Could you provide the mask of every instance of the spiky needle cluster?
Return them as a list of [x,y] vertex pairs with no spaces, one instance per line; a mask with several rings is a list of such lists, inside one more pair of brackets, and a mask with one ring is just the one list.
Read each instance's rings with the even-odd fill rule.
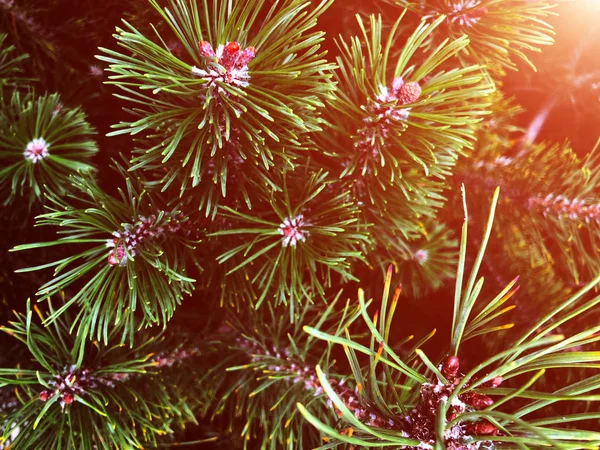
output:
[[[493,100],[494,81],[524,53],[552,42],[547,0],[392,0],[409,9],[388,26],[387,17],[358,18],[359,37],[339,39],[337,66],[326,60],[316,22],[334,1],[150,0],[150,12],[141,9],[115,33],[120,50],[102,49],[102,57],[130,117],[111,134],[132,134],[136,142],[130,165],[116,171],[123,187],[116,196],[106,194],[94,178],[89,161],[97,149],[88,136],[94,133],[80,110],[67,108],[56,95],[23,92],[11,47],[0,49],[0,162],[0,183],[7,206],[21,195],[48,207],[37,223],[58,229],[59,239],[19,246],[18,251],[61,246],[68,254],[22,272],[55,267],[54,277],[38,290],[49,314],[37,310],[44,326],[35,325],[30,307],[4,330],[24,343],[33,358],[26,364],[0,370],[0,417],[4,423],[0,445],[42,449],[155,448],[176,443],[165,438],[198,415],[215,423],[223,416],[241,446],[268,449],[316,447],[324,437],[326,449],[346,442],[349,446],[465,450],[494,446],[596,448],[600,434],[561,428],[560,423],[600,417],[590,412],[525,421],[524,416],[556,401],[597,399],[588,393],[598,388],[595,378],[550,392],[528,390],[550,368],[598,367],[598,354],[585,347],[600,342],[600,325],[563,337],[564,324],[600,305],[600,298],[585,297],[600,279],[596,277],[582,292],[565,301],[507,347],[464,374],[459,372],[460,343],[482,334],[501,332],[513,325],[490,323],[512,309],[502,306],[515,292],[513,281],[485,306],[475,305],[484,283],[477,280],[498,195],[471,276],[463,287],[468,228],[465,221],[460,251],[438,215],[457,160],[488,141],[477,131]],[[531,160],[539,156],[546,176],[559,166],[534,147],[505,152],[507,139],[497,139],[489,158],[475,158],[468,177],[481,180],[485,191],[495,178],[520,177],[507,191],[507,200],[522,207],[520,214],[555,225],[560,240],[576,246],[563,251],[574,273],[594,269],[594,262],[572,256],[572,248],[597,247],[594,232],[583,238],[577,228],[595,231],[600,221],[597,157],[579,161],[567,152],[560,153],[582,174],[560,177],[561,186],[548,183],[549,176],[525,177]],[[393,269],[388,274],[379,316],[370,318],[362,290],[357,305],[336,309],[329,290],[392,262],[415,298],[427,288],[438,288],[459,259],[449,355],[436,366],[421,349],[433,332],[399,355],[390,343],[392,318],[401,290],[387,303]],[[215,288],[230,307],[227,323],[197,346],[167,345],[141,328],[169,322],[181,300],[195,288],[200,259],[209,268],[200,283],[207,298]],[[1,20],[12,13],[14,29],[42,30],[19,6],[0,0]],[[341,343],[349,365],[337,364],[330,353],[333,345]],[[182,361],[208,369],[201,373],[171,370]],[[349,327],[361,316],[370,338]],[[85,72],[98,79],[103,68],[92,64]],[[528,384],[519,387],[520,376],[536,370]],[[509,415],[508,401],[526,405]],[[533,237],[541,228],[523,226]],[[6,386],[15,386],[14,396],[6,395]],[[58,309],[49,299],[60,294]]]
[[[69,308],[77,305],[81,309],[76,321],[79,332],[106,342],[109,323],[116,321],[124,324],[123,339],[132,342],[136,326],[135,312],[139,309],[143,316],[142,326],[167,322],[185,295],[191,293],[194,280],[185,273],[192,268],[186,264],[194,260],[194,227],[190,225],[191,217],[183,215],[180,202],[169,202],[146,191],[140,180],[127,179],[127,195],[121,192],[120,198],[107,195],[89,175],[71,180],[78,193],[66,199],[49,195],[52,206],[47,213],[38,218],[40,224],[61,227],[62,238],[55,241],[17,246],[14,250],[27,250],[58,245],[76,244],[82,250],[74,256],[46,265],[20,270],[26,272],[54,266],[58,267],[55,277],[39,288],[38,295],[43,298],[59,293],[81,279],[84,284],[48,319],[53,321]],[[71,264],[63,276],[57,273]],[[117,169],[115,173],[124,176],[124,169]],[[97,305],[104,305],[100,312]]]
[[18,198],[25,198],[30,208],[36,203],[45,203],[47,194],[63,196],[72,191],[69,176],[82,172],[92,171],[91,159],[98,150],[96,142],[92,139],[96,131],[86,120],[86,116],[80,108],[64,108],[58,94],[37,95],[32,92],[24,94],[16,89],[8,99],[3,100],[3,106],[0,112],[0,162],[3,166],[0,170],[0,194],[5,205],[11,204]]

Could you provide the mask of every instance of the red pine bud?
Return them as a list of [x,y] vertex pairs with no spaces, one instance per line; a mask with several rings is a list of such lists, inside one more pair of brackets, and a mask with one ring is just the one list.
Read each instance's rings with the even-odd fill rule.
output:
[[467,433],[471,435],[476,435],[493,436],[498,434],[498,429],[492,424],[485,420],[483,420],[469,425],[467,429]]
[[199,44],[199,49],[201,56],[206,58],[215,56],[215,54],[211,44],[207,41],[200,41]]
[[397,96],[404,85],[404,82],[402,77],[397,77],[393,80],[392,85],[392,95]]
[[456,407],[452,406],[451,406],[448,411],[447,416],[447,420],[450,421],[454,420],[457,416],[458,415],[458,411]]
[[50,398],[50,394],[48,391],[44,390],[39,393],[39,399],[44,402],[45,402]]
[[421,249],[420,249],[415,252],[413,256],[416,261],[420,264],[422,265],[426,263],[428,259],[429,255],[427,250]]
[[116,248],[116,255],[119,261],[119,262],[123,260],[126,255],[124,247],[124,246],[121,242]]
[[448,356],[442,365],[442,369],[441,370],[443,375],[450,380],[456,377],[459,369],[459,359],[455,356]]
[[247,65],[255,56],[255,48],[253,47],[247,47],[246,49],[242,51],[240,55],[235,64],[236,69],[240,69]]
[[420,85],[416,82],[410,82],[403,85],[400,89],[397,94],[398,101],[403,104],[412,103],[419,99],[421,93],[421,89]]
[[74,396],[72,393],[68,392],[64,392],[62,395],[62,399],[65,404],[71,404],[74,400]]
[[481,410],[486,408],[490,406],[494,403],[493,399],[485,395],[477,393],[472,392],[468,392],[460,396],[461,400],[472,407],[476,410]]
[[227,43],[224,48],[221,56],[219,60],[219,64],[220,64],[228,71],[233,69],[237,60],[240,55],[240,46],[238,42],[231,41]]
[[487,7],[481,7],[476,9],[475,9],[468,13],[470,17],[479,19],[487,15],[489,11],[488,11]]
[[484,384],[485,387],[488,387],[495,388],[499,386],[500,386],[503,381],[503,378],[500,376],[496,376]]
[[115,266],[119,264],[119,262],[114,253],[115,252],[111,250],[108,257],[108,264],[111,266]]

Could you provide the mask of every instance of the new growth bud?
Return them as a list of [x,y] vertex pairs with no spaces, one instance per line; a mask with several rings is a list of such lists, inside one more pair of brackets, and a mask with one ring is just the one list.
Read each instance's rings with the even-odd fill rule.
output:
[[240,47],[239,43],[235,42],[229,42],[224,46],[223,50],[222,55],[219,59],[219,63],[228,71],[233,69],[238,59],[240,52]]
[[200,41],[199,44],[199,49],[201,56],[207,58],[214,57],[215,55],[214,51],[211,45],[208,41]]
[[494,403],[493,399],[486,395],[472,392],[468,392],[460,396],[461,400],[472,407],[476,410],[482,410],[490,406]]
[[444,377],[450,380],[454,379],[458,373],[459,367],[459,359],[455,356],[448,356],[442,364],[441,370]]
[[398,91],[396,95],[399,102],[403,104],[412,103],[418,100],[421,94],[421,89],[420,85],[416,82],[410,82],[403,85]]
[[496,387],[500,386],[503,381],[503,378],[500,376],[496,376],[487,382],[483,384],[482,383],[482,387],[496,388]]
[[483,420],[473,423],[468,426],[468,432],[470,435],[493,436],[497,435],[498,429],[492,424],[486,420]]
[[74,400],[74,395],[70,392],[64,392],[62,395],[62,400],[64,403],[65,404],[71,404]]

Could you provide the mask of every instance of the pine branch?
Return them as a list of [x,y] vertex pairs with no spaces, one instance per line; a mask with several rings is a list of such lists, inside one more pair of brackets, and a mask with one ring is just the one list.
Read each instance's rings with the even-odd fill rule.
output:
[[395,274],[399,276],[399,282],[412,297],[418,298],[437,290],[448,280],[454,276],[458,255],[458,242],[453,237],[453,232],[443,224],[430,219],[420,224],[419,234],[408,239],[398,236],[396,230],[393,226],[377,227],[370,234],[377,236],[376,245],[372,247],[366,257],[370,264],[380,268],[381,273],[385,273],[385,265],[393,264]]
[[535,69],[526,52],[541,52],[540,46],[554,44],[552,26],[544,21],[555,14],[550,10],[556,5],[547,0],[447,0],[385,0],[389,3],[408,9],[417,14],[426,22],[442,17],[444,21],[444,26],[434,42],[443,40],[448,37],[453,40],[465,35],[469,37],[469,44],[460,56],[467,62],[474,62],[485,66],[493,73],[502,74],[503,69],[516,70],[517,66],[513,59],[519,59]]
[[532,144],[522,146],[517,154],[513,142],[499,142],[493,138],[482,140],[472,160],[463,162],[457,169],[457,180],[467,183],[476,192],[486,195],[492,185],[501,185],[505,191],[502,214],[496,225],[496,231],[513,229],[506,239],[516,243],[505,246],[508,250],[521,248],[516,242],[526,242],[531,266],[536,267],[542,265],[554,268],[565,282],[580,286],[594,277],[600,270],[600,266],[595,253],[589,250],[598,247],[597,238],[600,215],[600,199],[595,191],[600,181],[600,171],[598,167],[598,146],[584,158],[579,158],[568,145]]
[[216,259],[221,264],[232,259],[234,266],[228,273],[243,270],[260,293],[254,307],[259,307],[265,299],[290,305],[290,319],[293,320],[295,304],[312,300],[313,296],[324,299],[325,287],[331,286],[331,274],[337,271],[345,280],[354,279],[350,272],[351,264],[362,259],[361,248],[368,240],[364,227],[358,224],[358,207],[350,200],[348,191],[338,191],[336,184],[322,171],[312,172],[309,168],[283,174],[281,182],[277,183],[283,185],[283,191],[263,195],[262,202],[253,209],[253,215],[245,214],[227,207],[222,208],[224,218],[232,222],[229,229],[218,231],[210,235],[215,237],[240,236],[237,240]]
[[91,137],[97,132],[86,120],[84,113],[78,108],[73,109],[64,107],[57,94],[38,96],[33,93],[23,94],[15,90],[7,104],[0,113],[0,161],[3,167],[0,171],[0,184],[4,205],[8,205],[17,199],[25,197],[31,208],[34,203],[44,203],[46,195],[63,196],[72,191],[68,177],[80,173],[93,171],[90,160],[97,151],[97,146]]
[[425,216],[431,217],[444,203],[443,191],[458,156],[471,147],[475,132],[474,126],[485,114],[487,96],[494,90],[478,66],[462,67],[455,58],[469,42],[465,37],[443,43],[435,49],[427,49],[426,41],[443,20],[420,24],[409,37],[396,60],[392,60],[391,52],[401,20],[396,21],[385,39],[381,17],[370,16],[368,25],[358,18],[362,36],[337,43],[342,54],[338,59],[339,70],[334,73],[338,86],[335,100],[330,102],[324,116],[330,124],[330,129],[315,136],[317,148],[330,158],[323,163],[351,186],[353,194],[362,205],[364,221],[383,229],[388,228],[407,238],[418,234],[418,222]]
[[[87,342],[85,336],[70,334],[71,318],[66,314],[55,320],[51,327],[43,327],[38,324],[28,303],[26,314],[17,314],[16,320],[1,329],[26,345],[33,359],[23,367],[0,368],[0,387],[13,386],[18,402],[10,401],[8,414],[3,421],[3,432],[0,443],[9,441],[12,448],[92,449],[101,448],[145,448],[149,445],[155,446],[162,436],[174,433],[172,428],[195,420],[192,411],[195,401],[182,384],[171,384],[167,378],[172,358],[181,359],[184,351],[176,347],[167,353],[164,337],[137,334],[135,347],[127,348],[118,344],[120,327],[113,327],[109,332],[109,345]],[[47,316],[34,306],[40,320],[44,322]],[[52,303],[48,302],[50,314],[54,311]],[[162,349],[157,357],[153,352]],[[186,358],[194,352],[187,351]]]
[[22,62],[29,57],[25,54],[14,56],[13,52],[17,49],[12,45],[7,45],[7,35],[3,33],[0,33],[0,91],[4,96],[4,90],[8,87],[13,88],[25,85],[34,79],[26,78],[23,75]]
[[[71,326],[77,333],[106,343],[109,331],[117,324],[122,325],[122,341],[128,340],[132,345],[134,333],[141,327],[167,323],[182,298],[192,291],[194,280],[187,275],[194,262],[194,241],[191,235],[193,228],[191,220],[183,214],[184,202],[166,202],[159,197],[143,189],[141,180],[126,178],[126,191],[119,190],[120,198],[110,196],[101,190],[91,176],[83,174],[79,177],[70,179],[76,191],[65,199],[50,195],[49,212],[38,217],[37,225],[58,227],[59,240],[20,245],[12,250],[31,250],[59,245],[72,245],[83,249],[63,259],[35,267],[19,270],[19,272],[39,270],[54,267],[54,278],[39,288],[38,294],[41,299],[52,296],[78,281],[77,292],[46,319],[46,324],[52,323],[69,308],[79,305],[79,313]],[[141,323],[136,324],[135,314],[137,310],[142,317]],[[124,169],[120,169],[116,175],[125,178]]]
[[[299,404],[299,409],[309,422],[335,441],[320,448],[332,448],[344,443],[368,447],[375,446],[464,449],[477,449],[485,442],[500,448],[528,447],[537,448],[552,446],[577,449],[592,448],[600,443],[600,434],[590,430],[556,427],[557,419],[531,420],[526,415],[558,402],[596,400],[597,396],[589,394],[598,387],[592,379],[562,387],[559,391],[547,392],[528,390],[547,371],[582,366],[599,367],[598,352],[568,351],[600,341],[599,326],[588,325],[568,336],[552,334],[556,327],[574,319],[600,302],[600,297],[582,300],[600,281],[600,274],[582,290],[544,317],[520,338],[515,339],[507,349],[491,355],[462,375],[458,354],[461,341],[480,334],[487,335],[504,327],[491,325],[508,310],[500,309],[513,292],[511,283],[473,318],[472,313],[483,284],[483,278],[476,282],[478,272],[492,227],[495,197],[481,248],[463,291],[468,215],[465,220],[456,283],[455,312],[452,328],[452,354],[436,365],[419,349],[414,350],[422,363],[410,366],[389,346],[389,331],[400,292],[396,291],[388,311],[388,296],[391,279],[390,270],[386,283],[379,319],[368,314],[363,292],[359,291],[360,312],[372,335],[370,349],[347,337],[307,328],[308,333],[328,342],[343,345],[349,358],[354,380],[365,389],[360,403],[376,409],[390,419],[386,422],[371,423],[345,407],[344,402],[327,381],[326,371],[318,367],[319,379],[330,400],[340,409],[343,420],[350,428],[350,432],[342,433],[330,427]],[[370,356],[369,365],[362,369],[350,347]],[[515,398],[525,400],[525,406],[504,412]],[[588,416],[565,414],[560,422],[578,421]],[[498,387],[505,382],[521,387],[507,389]],[[524,384],[520,375],[532,377]],[[376,369],[381,362],[384,370]]]
[[[293,324],[289,322],[285,309],[267,306],[259,312],[250,309],[245,315],[230,311],[228,321],[214,341],[217,364],[206,374],[205,383],[213,391],[212,401],[206,405],[203,415],[231,430],[232,438],[251,447],[274,450],[291,445],[295,448],[312,448],[319,444],[320,439],[296,411],[296,402],[301,401],[321,417],[325,417],[333,405],[325,397],[317,378],[316,365],[329,367],[333,364],[328,347],[324,348],[302,330],[305,325],[317,326],[327,330],[340,330],[355,319],[357,310],[348,307],[338,310],[339,295],[323,310],[307,305],[298,306]],[[329,381],[349,404],[359,407],[355,392],[351,386],[347,386],[343,378],[331,375]]]
[[[173,54],[165,42],[169,40],[157,32],[153,39],[144,35],[128,23],[115,36],[125,53],[102,49],[104,55],[97,57],[110,64],[111,80],[125,93],[118,96],[135,106],[129,111],[139,119],[118,125],[114,134],[144,134],[151,142],[139,150],[133,160],[133,167],[147,170],[166,169],[166,174],[160,176],[160,184],[169,185],[177,180],[183,192],[186,188],[198,186],[203,179],[210,179],[225,197],[228,184],[228,171],[234,161],[247,161],[246,165],[258,164],[267,169],[291,162],[292,152],[301,151],[303,135],[320,129],[319,110],[334,87],[327,72],[334,66],[325,61],[319,47],[325,33],[312,31],[320,15],[331,4],[331,0],[324,0],[309,11],[309,2],[302,0],[285,0],[272,7],[264,0],[251,3],[237,0],[229,3],[189,0],[170,0],[166,9],[151,0],[152,7],[169,26],[174,37],[185,50],[181,60]],[[201,193],[200,202],[210,213],[220,198],[209,193]],[[251,176],[253,172],[239,171],[241,177]]]

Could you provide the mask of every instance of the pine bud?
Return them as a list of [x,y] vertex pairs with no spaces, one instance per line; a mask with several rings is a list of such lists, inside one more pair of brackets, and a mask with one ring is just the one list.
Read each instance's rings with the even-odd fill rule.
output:
[[236,69],[240,69],[247,65],[255,56],[255,48],[253,47],[247,47],[246,49],[242,51],[240,55],[235,64]]
[[215,55],[215,54],[211,44],[207,41],[200,41],[199,44],[199,49],[201,56],[207,58],[216,56]]
[[489,11],[488,11],[487,7],[484,6],[473,10],[468,14],[471,18],[476,19],[480,19],[488,14]]
[[459,368],[459,359],[455,356],[448,356],[442,365],[442,370],[441,368],[442,373],[447,379],[451,380],[455,378],[458,372]]
[[421,265],[425,264],[427,261],[429,257],[428,251],[423,249],[419,249],[413,255],[415,260]]
[[476,422],[469,425],[467,429],[467,433],[471,435],[493,436],[498,434],[498,429],[492,424],[486,420],[481,420],[483,421]]
[[227,43],[224,48],[222,55],[219,60],[219,63],[228,71],[233,69],[240,55],[240,46],[238,42],[231,41]]
[[404,82],[402,77],[397,77],[393,80],[392,85],[392,95],[397,96],[404,85]]
[[111,266],[115,266],[121,264],[125,260],[126,256],[124,245],[121,243],[116,245],[117,239],[112,242],[115,242],[116,246],[113,250],[110,251],[107,262]]
[[74,400],[74,395],[70,392],[64,392],[62,395],[62,401],[66,404],[71,404]]
[[39,399],[44,402],[45,402],[51,397],[49,392],[45,390],[44,390],[39,393]]
[[494,403],[493,399],[486,395],[472,392],[468,392],[460,396],[461,400],[472,407],[476,410],[481,410],[486,408],[490,406]]
[[486,387],[495,388],[499,386],[500,386],[503,381],[503,378],[500,376],[496,376],[487,382],[483,384],[482,383],[482,387]]
[[458,414],[458,410],[456,407],[452,406],[451,406],[448,411],[447,416],[447,420],[450,421],[454,420],[457,416]]
[[421,89],[420,85],[416,82],[410,82],[403,85],[399,90],[397,94],[398,101],[403,104],[412,103],[419,99],[421,93]]
[[115,266],[119,264],[119,262],[116,257],[113,250],[109,254],[108,259],[107,261],[110,266]]

